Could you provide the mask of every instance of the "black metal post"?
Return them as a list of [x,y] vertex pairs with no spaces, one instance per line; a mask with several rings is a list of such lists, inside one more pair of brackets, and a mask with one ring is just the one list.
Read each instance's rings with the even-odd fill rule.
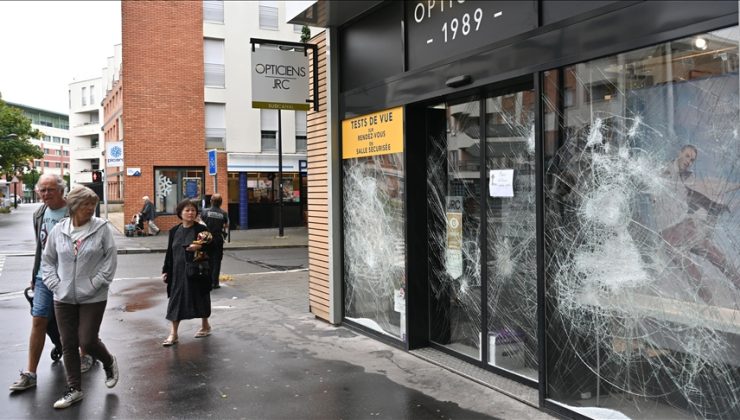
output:
[[17,176],[17,165],[13,163],[13,178],[16,182],[13,182],[13,190],[14,194],[13,203],[14,209],[17,209],[17,186],[20,181],[19,180]]
[[278,110],[278,131],[277,135],[278,149],[278,180],[279,188],[278,192],[279,202],[279,237],[284,237],[283,216],[283,189],[282,156],[282,137],[281,114],[281,110]]

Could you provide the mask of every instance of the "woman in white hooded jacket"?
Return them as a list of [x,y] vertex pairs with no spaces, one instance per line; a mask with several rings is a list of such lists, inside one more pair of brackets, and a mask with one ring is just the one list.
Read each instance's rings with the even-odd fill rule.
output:
[[99,332],[108,298],[108,290],[115,273],[117,262],[117,249],[107,221],[93,217],[99,197],[88,187],[78,187],[71,191],[66,198],[70,217],[59,222],[50,233],[42,257],[43,283],[54,293],[54,307],[63,347],[63,357],[68,388],[63,397],[54,403],[54,408],[66,408],[82,399],[79,347],[103,364],[106,375],[105,384],[110,388],[116,385],[118,378],[118,368],[116,359],[107,349],[99,338]]

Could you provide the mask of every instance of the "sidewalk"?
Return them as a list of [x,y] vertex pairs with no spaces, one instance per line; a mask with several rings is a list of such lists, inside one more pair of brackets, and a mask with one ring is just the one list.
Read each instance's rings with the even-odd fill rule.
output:
[[[294,273],[257,273],[236,276],[211,295],[213,335],[207,338],[192,338],[200,323],[196,320],[183,321],[180,327],[180,343],[168,349],[160,345],[170,329],[165,317],[167,299],[162,283],[156,279],[129,279],[113,282],[100,335],[108,349],[116,355],[120,368],[120,381],[114,390],[105,387],[103,370],[99,362],[82,379],[85,396],[83,401],[65,410],[56,410],[51,406],[64,388],[64,363],[50,363],[48,344],[39,367],[39,385],[32,390],[0,396],[1,418],[54,418],[60,420],[94,418],[139,419],[264,419],[269,420],[322,419],[553,419],[546,413],[401,350],[343,327],[336,327],[319,320],[307,311],[308,272]],[[0,359],[0,368],[8,385],[25,361],[31,320],[28,314],[28,305],[21,296],[5,301],[0,307],[0,316],[14,326],[0,337],[4,357]]]
[[[230,234],[230,241],[225,243],[225,249],[235,250],[265,248],[308,247],[307,227],[292,227],[284,229],[284,237],[278,238],[278,228],[242,230],[232,230]],[[131,254],[157,252],[166,252],[168,236],[165,231],[156,236],[142,237],[128,237],[124,235],[123,230],[125,223],[122,212],[108,212],[108,219],[113,227],[116,242],[120,254]]]

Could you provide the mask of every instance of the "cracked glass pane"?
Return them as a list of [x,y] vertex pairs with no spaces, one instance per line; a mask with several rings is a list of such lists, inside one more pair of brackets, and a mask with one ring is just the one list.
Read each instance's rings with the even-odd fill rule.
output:
[[513,178],[493,186],[489,186],[487,214],[487,270],[489,363],[537,380],[538,372],[537,340],[536,221],[534,108],[534,94],[533,89],[486,99],[486,159],[489,178],[505,177],[508,172]]
[[398,338],[405,334],[405,260],[404,177],[403,152],[369,157],[345,159],[343,163],[344,267],[345,295],[345,317],[374,330]]
[[480,215],[480,111],[479,100],[457,104],[441,104],[431,108],[430,112],[437,111],[438,118],[444,118],[447,122],[446,133],[430,138],[427,162],[427,197],[429,232],[429,249],[432,257],[429,268],[430,290],[434,303],[431,310],[431,340],[476,359],[480,359],[481,322]]
[[545,73],[545,264],[547,288],[547,357],[548,397],[587,415],[594,406],[611,414],[637,418],[740,418],[740,275],[737,268],[740,263],[740,141],[738,137],[738,28],[734,27],[673,41]]

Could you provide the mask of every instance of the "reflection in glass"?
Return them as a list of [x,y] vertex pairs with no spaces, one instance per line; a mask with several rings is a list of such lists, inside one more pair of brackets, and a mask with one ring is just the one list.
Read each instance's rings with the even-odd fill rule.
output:
[[428,216],[430,220],[430,253],[440,259],[437,264],[431,264],[429,273],[431,292],[433,301],[431,318],[432,340],[449,348],[480,360],[481,320],[480,225],[480,148],[479,101],[454,105],[441,105],[432,108],[444,109],[447,125],[446,133],[431,137],[427,165],[427,194]]
[[487,227],[488,319],[489,363],[537,380],[537,326],[536,235],[534,101],[534,92],[529,90],[486,99],[486,159],[488,171],[494,171],[494,175],[508,171],[513,174],[513,184],[488,192]]
[[[618,411],[630,417],[679,418],[740,418],[740,277],[737,270],[740,263],[740,141],[738,137],[738,30],[734,27],[547,72],[545,80],[545,208],[546,272],[548,308],[548,396],[586,414],[582,407],[598,407]],[[698,37],[705,41],[697,48]]]
[[403,339],[405,334],[405,305],[401,305],[405,295],[405,227],[403,198],[404,178],[403,153],[397,153],[370,157],[345,159],[343,170],[344,181],[343,192],[345,311],[346,318],[379,332]]

